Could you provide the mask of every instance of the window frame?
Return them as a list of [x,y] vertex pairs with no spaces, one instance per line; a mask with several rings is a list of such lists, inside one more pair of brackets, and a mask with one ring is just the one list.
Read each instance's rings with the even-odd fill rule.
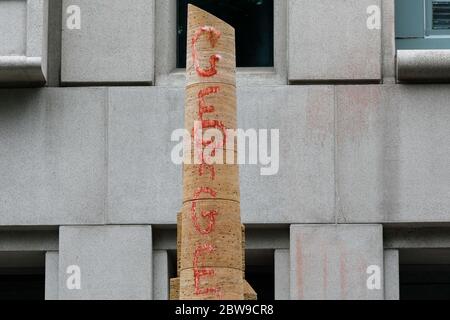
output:
[[450,38],[450,30],[433,30],[433,8],[432,6],[433,2],[450,2],[450,0],[425,0],[424,4],[425,6],[424,10],[425,18],[425,33],[424,31],[425,38]]
[[[185,87],[185,69],[176,68],[177,42],[177,0],[156,0],[156,14],[155,71],[155,86]],[[274,67],[237,68],[237,85],[280,85],[287,84],[287,0],[274,0]]]
[[[431,9],[431,4],[433,0],[415,0],[410,3],[406,2],[409,0],[395,0],[395,44],[396,50],[450,50],[450,34],[439,34],[435,32],[431,33],[429,29],[432,27],[432,20],[429,16]],[[412,14],[416,19],[420,19],[420,21],[412,20],[408,15]],[[412,25],[419,23],[420,27],[413,28]],[[413,13],[407,11],[410,9],[413,10]]]

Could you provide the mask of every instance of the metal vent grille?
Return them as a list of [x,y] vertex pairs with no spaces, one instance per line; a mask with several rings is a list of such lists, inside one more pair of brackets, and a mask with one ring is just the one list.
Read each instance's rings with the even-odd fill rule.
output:
[[432,29],[435,30],[450,30],[450,1],[433,1],[432,6],[433,18],[433,22]]

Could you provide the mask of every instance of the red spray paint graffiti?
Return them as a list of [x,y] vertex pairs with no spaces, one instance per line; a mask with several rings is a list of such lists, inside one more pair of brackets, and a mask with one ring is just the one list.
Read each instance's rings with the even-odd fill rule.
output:
[[[211,156],[215,156],[218,149],[223,149],[226,143],[226,128],[223,122],[218,120],[210,120],[204,119],[204,115],[215,113],[215,106],[207,104],[206,99],[208,96],[217,94],[221,91],[219,86],[211,86],[198,91],[198,120],[201,124],[201,128],[194,127],[193,132],[195,148],[202,150],[207,147],[212,147]],[[200,67],[199,56],[196,46],[199,39],[203,34],[207,34],[212,48],[215,47],[221,36],[221,32],[209,26],[203,26],[197,30],[192,40],[192,55],[194,67],[197,73],[201,77],[211,77],[217,74],[217,62],[221,60],[221,55],[215,54],[210,57],[210,66],[207,70]],[[216,274],[213,268],[199,268],[199,258],[205,258],[205,255],[214,253],[216,249],[212,244],[206,243],[196,247],[193,260],[194,277],[195,295],[200,295],[215,294],[218,298],[222,297],[220,288],[201,288],[200,282],[201,278],[208,277],[214,277]],[[203,219],[206,219],[206,227],[201,227],[197,213],[197,202],[202,195],[208,195],[214,200],[217,196],[217,192],[209,187],[200,187],[194,192],[191,210],[191,219],[195,228],[196,232],[203,236],[207,236],[213,232],[216,224],[216,218],[219,214],[218,210],[202,211],[200,215]],[[205,156],[203,151],[200,156],[199,176],[203,176],[207,170],[211,172],[211,180],[215,180],[216,171],[214,165],[208,165],[205,161]],[[198,136],[196,130],[216,129],[221,131],[223,136],[221,140],[215,139],[205,140],[202,134]]]
[[196,44],[202,34],[206,33],[208,35],[210,43],[213,48],[215,47],[221,35],[221,32],[216,30],[212,27],[208,26],[203,26],[197,30],[192,40],[191,46],[192,48],[192,56],[195,69],[198,75],[202,77],[211,77],[217,74],[216,63],[221,60],[221,56],[217,54],[210,56],[210,68],[206,69],[201,69],[200,65],[198,53],[196,46]]
[[192,202],[191,213],[191,218],[196,230],[202,235],[207,235],[211,233],[214,229],[216,221],[216,217],[219,213],[215,210],[207,211],[201,211],[201,216],[204,218],[208,218],[209,222],[207,228],[203,230],[198,221],[197,215],[196,210],[197,212],[197,201],[200,197],[201,194],[207,194],[214,198],[217,196],[216,192],[211,189],[206,187],[202,187],[197,190],[194,195],[194,201]]
[[205,255],[205,254],[209,254],[215,251],[215,249],[212,245],[208,244],[203,244],[205,245],[198,246],[195,251],[193,264],[194,268],[194,278],[195,294],[197,295],[216,294],[220,295],[220,289],[216,288],[207,288],[201,289],[200,282],[201,278],[206,277],[213,277],[215,274],[215,270],[206,268],[200,269],[199,266],[199,259]]
[[[227,133],[226,128],[223,122],[218,120],[205,120],[203,115],[215,112],[215,107],[212,105],[208,105],[205,99],[208,95],[217,94],[220,90],[220,86],[212,86],[201,90],[198,94],[198,121],[201,122],[201,130],[208,129],[216,129],[222,132],[222,139],[217,140],[217,136],[214,140],[204,140],[202,134],[198,135],[196,131],[198,128],[193,128],[193,135],[195,143],[195,147],[199,150],[203,150],[203,148],[208,147],[212,145],[212,150],[210,156],[213,157],[216,155],[216,150],[223,149],[226,144]],[[205,156],[203,152],[199,154],[200,158],[199,175],[202,176],[208,170],[210,171],[212,180],[215,180],[215,170],[214,166],[206,164],[205,160]]]

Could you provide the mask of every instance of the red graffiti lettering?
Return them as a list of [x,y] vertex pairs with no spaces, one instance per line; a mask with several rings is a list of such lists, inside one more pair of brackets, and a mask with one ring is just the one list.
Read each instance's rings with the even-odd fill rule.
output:
[[[203,116],[206,114],[215,112],[215,107],[212,105],[208,105],[205,100],[205,97],[212,94],[217,94],[220,90],[220,88],[216,86],[217,87],[208,87],[199,91],[198,95],[199,105],[198,115],[198,119],[202,124],[202,129],[217,129],[221,131],[223,135],[223,141],[217,141],[214,150],[219,148],[223,148],[226,143],[226,138],[227,134],[225,125],[222,121],[214,120],[205,120]],[[203,140],[197,141],[198,145],[202,145],[204,147],[211,145],[215,141],[211,140]],[[193,135],[195,136],[195,131],[193,131]]]
[[215,110],[214,106],[209,106],[206,104],[205,97],[212,94],[216,94],[218,93],[220,89],[217,85],[213,87],[208,87],[199,91],[198,95],[199,103],[199,108],[198,117],[199,119],[203,119],[203,115],[206,113],[213,113]]
[[196,48],[196,44],[203,33],[207,33],[210,43],[213,48],[215,47],[221,35],[220,31],[215,30],[215,28],[208,26],[203,26],[197,30],[192,40],[191,46],[192,48],[192,56],[195,69],[198,75],[202,77],[211,77],[217,74],[216,64],[221,58],[221,56],[217,54],[210,56],[210,68],[206,69],[202,69],[200,66],[198,52]]
[[203,163],[199,165],[199,176],[203,176],[204,175],[206,171],[210,171],[211,175],[211,180],[215,180],[216,175],[216,171],[214,166]]
[[201,214],[202,217],[209,220],[206,228],[203,230],[199,223],[196,212],[197,210],[197,200],[199,200],[201,194],[209,194],[212,198],[216,198],[217,194],[215,191],[210,188],[206,187],[198,188],[194,194],[191,210],[191,218],[193,222],[195,228],[200,234],[205,235],[210,234],[214,229],[216,221],[216,217],[219,213],[215,210],[207,211],[202,211]]
[[[221,141],[215,140],[217,139],[204,140],[202,135],[200,135],[200,140],[196,134],[196,128],[193,129],[193,135],[195,139],[195,147],[203,150],[203,148],[213,145],[212,151],[210,156],[215,157],[217,149],[223,149],[226,144],[226,140],[227,136],[226,127],[222,121],[214,120],[205,120],[203,115],[210,113],[215,113],[215,106],[206,104],[205,98],[210,95],[216,94],[220,91],[220,87],[216,86],[212,86],[201,90],[198,94],[199,105],[198,114],[198,118],[202,125],[201,129],[216,129],[221,131],[222,135]],[[211,173],[211,179],[214,180],[215,178],[215,168],[212,166],[205,163],[204,153],[199,154],[200,158],[199,175],[202,176],[208,169]]]
[[205,245],[198,246],[195,251],[193,264],[194,268],[194,279],[195,293],[196,295],[215,294],[220,294],[220,290],[216,288],[201,288],[200,283],[201,278],[206,277],[212,277],[215,275],[215,271],[212,269],[202,268],[204,269],[199,269],[199,261],[200,257],[205,257],[205,254],[210,254],[214,252],[215,248],[210,244],[203,244]]

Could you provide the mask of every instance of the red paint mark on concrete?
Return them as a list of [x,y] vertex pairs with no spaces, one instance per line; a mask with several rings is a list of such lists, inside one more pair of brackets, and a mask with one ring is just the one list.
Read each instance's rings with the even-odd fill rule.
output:
[[199,260],[202,256],[204,260],[206,254],[212,254],[215,250],[214,246],[210,244],[203,244],[205,245],[197,246],[194,255],[194,259],[193,263],[194,271],[194,278],[195,294],[198,295],[215,294],[219,294],[220,290],[216,288],[201,288],[200,282],[202,277],[212,277],[215,275],[215,271],[210,268],[199,268]]
[[339,261],[340,282],[341,298],[342,300],[346,300],[347,294],[346,289],[347,291],[347,274],[346,259],[346,255],[341,246],[340,251],[340,263]]
[[339,89],[342,91],[338,96],[338,138],[342,141],[349,139],[355,139],[359,140],[367,136],[374,124],[378,121],[379,113],[377,110],[381,105],[382,95],[380,89],[381,88],[361,86],[351,86]]
[[201,194],[209,194],[212,198],[216,198],[217,194],[215,191],[210,188],[206,187],[202,187],[197,189],[197,190],[194,194],[194,201],[192,202],[191,213],[191,218],[193,222],[195,229],[202,235],[207,235],[213,232],[216,221],[216,217],[219,213],[215,210],[207,211],[201,211],[201,216],[206,219],[208,219],[208,226],[203,230],[199,223],[196,212],[197,210],[197,201],[200,197]]
[[217,74],[216,64],[221,58],[221,56],[217,54],[210,56],[210,68],[206,69],[201,69],[200,65],[198,53],[196,46],[196,44],[201,36],[205,33],[208,35],[209,41],[212,47],[214,48],[221,36],[221,32],[210,26],[203,26],[196,31],[193,38],[191,43],[192,51],[192,56],[195,69],[197,73],[200,77],[211,77]]
[[325,93],[321,90],[310,90],[307,97],[306,112],[306,124],[307,128],[305,136],[308,140],[324,145],[325,141],[332,139],[334,134],[334,113],[333,102],[330,94]]

